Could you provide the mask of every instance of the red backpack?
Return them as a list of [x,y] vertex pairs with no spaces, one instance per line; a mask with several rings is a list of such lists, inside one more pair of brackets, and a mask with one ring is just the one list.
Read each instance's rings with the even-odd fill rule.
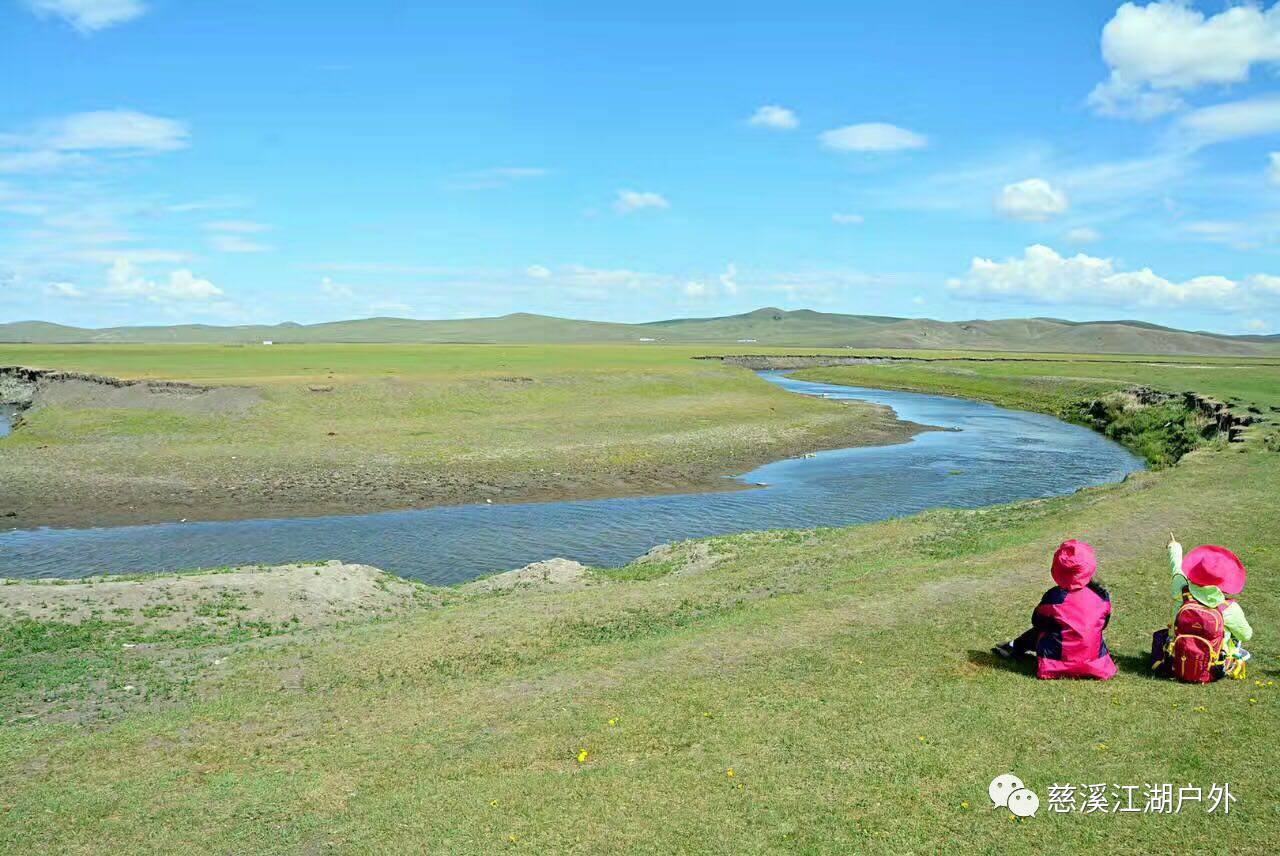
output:
[[1183,682],[1196,683],[1209,683],[1212,679],[1211,668],[1222,664],[1222,652],[1225,631],[1224,612],[1232,601],[1227,601],[1214,609],[1198,602],[1188,594],[1184,594],[1184,602],[1177,612],[1172,628],[1172,639],[1168,646],[1167,661],[1174,677]]

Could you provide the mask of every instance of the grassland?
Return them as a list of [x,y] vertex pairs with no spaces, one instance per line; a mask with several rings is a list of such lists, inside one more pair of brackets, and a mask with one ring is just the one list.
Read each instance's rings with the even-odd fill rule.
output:
[[[972,511],[942,510],[864,527],[746,534],[684,545],[653,564],[600,572],[586,588],[472,596],[453,593],[409,616],[287,633],[217,651],[224,666],[195,672],[165,704],[142,702],[94,729],[33,721],[0,728],[0,849],[12,852],[496,852],[1271,853],[1280,830],[1280,791],[1271,762],[1280,732],[1280,583],[1280,455],[1268,448],[1272,423],[1254,426],[1243,444],[1206,446],[1167,468],[1072,496]],[[1262,365],[1216,369],[1140,364],[973,363],[820,369],[824,379],[968,395],[1054,412],[1082,391],[1103,392],[1135,382],[1176,392],[1189,389],[1270,412],[1280,405],[1280,368]],[[1226,543],[1245,557],[1252,573],[1243,603],[1257,632],[1249,680],[1197,688],[1154,679],[1144,665],[1150,631],[1168,620],[1169,606],[1163,545],[1171,529],[1187,544]],[[1094,543],[1117,608],[1108,636],[1122,673],[1111,683],[1041,682],[990,657],[988,646],[1021,630],[1044,587],[1052,547],[1068,536]],[[1192,805],[1179,814],[1052,814],[1045,807],[1053,783],[1229,784],[1238,800],[1227,817]],[[989,779],[1011,770],[1042,795],[1041,814],[1021,823],[987,806]],[[11,638],[12,657],[52,669],[85,654],[69,642],[30,647]]]
[[724,476],[746,471],[767,461],[823,448],[902,441],[914,432],[882,408],[807,400],[761,384],[738,368],[688,359],[696,350],[631,346],[454,346],[283,345],[266,348],[211,346],[0,346],[0,363],[130,378],[163,378],[248,388],[257,403],[231,412],[219,407],[203,411],[186,398],[170,403],[161,396],[140,396],[123,403],[87,390],[51,398],[24,413],[21,429],[0,444],[0,516],[12,526],[100,524],[350,513],[452,503],[628,495],[729,488]]

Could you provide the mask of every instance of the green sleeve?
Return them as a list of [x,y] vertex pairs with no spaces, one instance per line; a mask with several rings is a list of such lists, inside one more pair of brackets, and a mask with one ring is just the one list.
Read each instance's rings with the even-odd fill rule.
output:
[[1252,629],[1242,609],[1238,603],[1232,603],[1223,613],[1224,623],[1226,628],[1234,638],[1243,642],[1251,640]]
[[1180,603],[1183,589],[1187,586],[1188,582],[1182,571],[1182,545],[1175,541],[1169,544],[1168,551],[1172,577],[1171,586],[1172,597]]

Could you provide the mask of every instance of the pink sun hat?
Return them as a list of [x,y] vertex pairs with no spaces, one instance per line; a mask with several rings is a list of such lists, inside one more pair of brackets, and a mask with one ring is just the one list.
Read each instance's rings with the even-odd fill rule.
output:
[[1054,581],[1062,588],[1069,590],[1077,590],[1087,585],[1096,572],[1097,564],[1094,549],[1087,543],[1073,539],[1062,543],[1054,554],[1051,571]]
[[1223,547],[1211,545],[1204,545],[1196,548],[1186,555],[1182,563],[1182,571],[1190,583],[1201,587],[1216,586],[1227,594],[1237,594],[1244,588],[1247,574],[1242,561],[1231,551]]

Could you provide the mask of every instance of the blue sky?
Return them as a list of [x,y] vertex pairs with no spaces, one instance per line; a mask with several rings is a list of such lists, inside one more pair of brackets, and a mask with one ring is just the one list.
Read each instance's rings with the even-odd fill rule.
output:
[[582,2],[430,4],[376,0],[295,4],[158,0],[0,0],[0,321],[35,318],[94,327],[126,323],[319,321],[375,315],[445,318],[527,311],[610,320],[725,314],[765,306],[956,319],[1046,315],[1076,319],[1135,318],[1217,332],[1280,332],[1280,5],[1098,2],[646,3],[619,12]]

